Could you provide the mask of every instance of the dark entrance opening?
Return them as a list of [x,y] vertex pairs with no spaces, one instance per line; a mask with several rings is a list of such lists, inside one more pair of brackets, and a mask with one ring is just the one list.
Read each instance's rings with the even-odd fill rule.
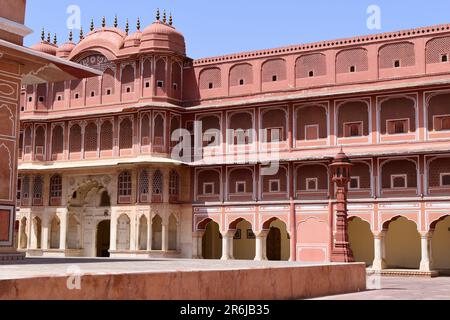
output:
[[281,259],[281,233],[280,229],[273,227],[271,227],[269,233],[267,237],[267,256],[268,260],[275,261],[280,261]]
[[97,257],[108,257],[110,256],[109,252],[110,244],[110,223],[109,219],[104,221],[100,222],[97,227],[97,236],[96,243],[97,253]]

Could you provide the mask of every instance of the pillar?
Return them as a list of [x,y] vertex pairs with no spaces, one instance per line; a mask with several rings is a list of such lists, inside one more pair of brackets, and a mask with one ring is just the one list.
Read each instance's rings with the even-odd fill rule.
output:
[[372,268],[375,270],[380,271],[386,268],[385,253],[385,245],[384,243],[385,239],[386,231],[382,231],[380,232],[375,232],[374,235],[374,260]]
[[421,254],[420,271],[429,272],[432,270],[432,261],[431,246],[432,232],[422,232],[421,235]]
[[153,221],[150,213],[148,220],[147,227],[147,251],[151,251],[152,249],[152,225]]
[[45,214],[42,220],[41,242],[41,246],[42,250],[48,250],[49,248],[49,234],[51,229],[49,225],[51,224],[46,214]]
[[117,249],[117,218],[114,213],[111,216],[111,223],[110,242],[110,251],[116,251]]
[[192,246],[193,244],[193,249],[192,253],[193,259],[203,259],[202,244],[204,232],[194,232],[193,235],[193,239]]
[[68,217],[68,213],[66,209],[60,216],[60,250],[66,250],[67,246],[67,233]]
[[230,260],[234,259],[233,254],[233,245],[234,235],[236,230],[231,230],[233,231],[229,231],[222,233],[223,240],[222,241],[222,256],[221,260]]
[[168,251],[169,245],[169,237],[168,230],[169,232],[168,222],[163,221],[162,226],[162,250],[163,252]]
[[267,252],[266,248],[268,232],[267,230],[263,230],[256,234],[256,248],[255,261],[263,261],[267,260]]

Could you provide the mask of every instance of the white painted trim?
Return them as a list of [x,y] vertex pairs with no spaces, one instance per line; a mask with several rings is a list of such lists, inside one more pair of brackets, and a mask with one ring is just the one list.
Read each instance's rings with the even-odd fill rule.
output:
[[[244,181],[236,181],[235,186],[235,194],[241,194],[246,193],[246,182]],[[244,186],[244,190],[243,192],[239,192],[238,189],[239,189],[238,187],[239,185],[243,185]]]
[[[318,188],[318,178],[306,178],[306,183],[305,187],[306,191],[316,191],[320,190]],[[312,189],[309,188],[309,184],[310,182],[314,182],[315,183],[315,187],[316,188]]]
[[[203,194],[201,195],[214,195],[215,193],[214,182],[204,182],[203,185]],[[206,190],[207,185],[212,187],[211,190],[212,190],[211,193],[207,193]]]
[[357,190],[361,189],[360,186],[360,177],[358,176],[351,176],[350,178],[351,180],[356,179],[357,181],[357,186],[356,188],[352,188],[351,185],[351,181],[349,181],[349,190]]
[[[391,189],[407,189],[408,187],[408,179],[407,174],[392,174],[390,177],[391,183],[390,185]],[[397,178],[403,178],[405,183],[404,182],[404,187],[395,187],[394,184],[394,179],[396,179]]]

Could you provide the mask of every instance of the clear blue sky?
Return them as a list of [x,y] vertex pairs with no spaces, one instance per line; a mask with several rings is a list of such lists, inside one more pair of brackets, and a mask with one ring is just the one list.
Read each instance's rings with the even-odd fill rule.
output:
[[[70,4],[80,6],[83,29],[88,31],[90,18],[95,18],[96,26],[100,25],[102,16],[106,16],[108,25],[112,25],[115,14],[118,14],[120,26],[124,29],[125,19],[129,17],[133,31],[138,15],[141,19],[143,28],[154,21],[156,7],[173,12],[175,27],[183,33],[186,39],[188,55],[194,58],[198,58],[244,51],[270,48],[288,45],[396,30],[450,22],[450,1],[444,0],[276,0],[111,0],[28,0],[26,24],[36,32],[26,38],[26,45],[31,45],[39,41],[41,27],[58,35],[59,41],[66,41],[68,32],[66,21],[69,15],[65,12]],[[381,30],[369,30],[366,23],[368,16],[366,12],[369,5],[378,5],[381,10]],[[78,40],[78,30],[75,30],[75,39]]]

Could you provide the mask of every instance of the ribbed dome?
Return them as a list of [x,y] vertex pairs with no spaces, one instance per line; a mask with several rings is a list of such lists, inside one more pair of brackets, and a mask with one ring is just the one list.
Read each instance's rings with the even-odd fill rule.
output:
[[124,41],[124,46],[125,48],[139,46],[143,33],[140,31],[139,30],[134,33],[127,36]]
[[172,26],[162,22],[158,20],[146,28],[143,32],[141,42],[141,47],[146,49],[150,48],[173,51],[180,54],[185,54],[185,40],[183,35],[179,32]]
[[50,42],[45,41],[41,41],[41,42],[36,44],[31,47],[31,49],[48,54],[53,55],[55,56],[58,48],[57,46],[49,43]]
[[67,58],[75,47],[77,45],[71,41],[65,43],[57,49],[56,53],[57,57],[66,58]]

